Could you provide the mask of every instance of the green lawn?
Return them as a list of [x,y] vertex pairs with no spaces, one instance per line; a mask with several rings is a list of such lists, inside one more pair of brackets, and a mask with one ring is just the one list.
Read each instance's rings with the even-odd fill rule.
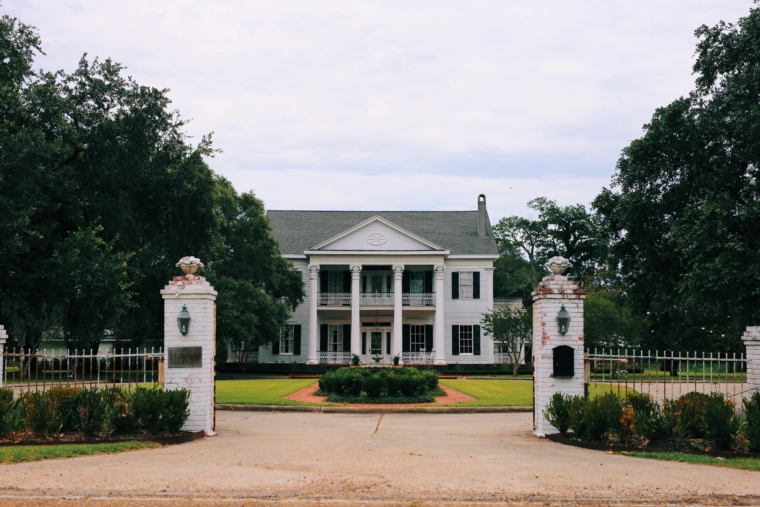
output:
[[131,442],[94,444],[41,445],[37,446],[8,446],[0,447],[0,463],[16,463],[49,459],[56,459],[98,454],[111,454],[134,450],[160,448],[161,444],[150,442],[129,441]]
[[684,454],[672,452],[622,452],[621,454],[634,457],[647,458],[661,460],[681,462],[696,464],[717,466],[747,470],[760,471],[760,459],[750,458],[732,458],[720,459],[716,457],[700,455]]
[[216,382],[216,404],[243,404],[266,405],[311,405],[310,403],[298,402],[285,399],[285,397],[317,382],[317,379],[266,379],[262,380],[220,380]]
[[497,381],[461,379],[442,379],[438,383],[477,398],[476,402],[459,403],[454,406],[532,406],[532,381]]

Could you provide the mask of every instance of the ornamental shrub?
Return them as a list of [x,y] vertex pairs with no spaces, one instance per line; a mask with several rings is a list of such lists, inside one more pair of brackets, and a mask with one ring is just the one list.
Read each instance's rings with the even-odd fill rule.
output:
[[367,396],[373,398],[378,397],[381,395],[384,388],[384,379],[377,375],[370,375],[372,376],[367,376],[362,379],[362,385],[361,389],[365,392]]
[[740,423],[739,419],[735,414],[735,405],[733,400],[725,397],[722,393],[716,392],[712,392],[709,396],[705,404],[700,417],[701,434],[708,440],[713,441],[718,448],[729,448],[733,443],[738,432]]
[[561,435],[566,435],[568,430],[570,427],[570,421],[569,408],[572,402],[573,398],[558,392],[552,395],[544,411],[544,415],[549,422],[558,430]]
[[54,387],[44,392],[29,392],[21,394],[21,402],[26,410],[26,426],[39,436],[59,434],[71,430],[72,414],[72,400],[79,389],[68,387]]
[[746,422],[743,428],[743,433],[748,442],[750,451],[755,452],[760,452],[760,392],[754,392],[750,398],[743,400],[744,410],[746,418]]
[[425,395],[438,388],[438,377],[434,371],[421,371],[412,367],[397,369],[390,369],[374,372],[365,368],[341,368],[336,371],[324,374],[319,381],[320,391],[331,394],[348,397],[358,397],[362,395],[372,398],[384,396],[397,397],[402,396],[413,397]]
[[674,401],[669,409],[672,413],[669,418],[670,424],[675,418],[675,425],[673,430],[680,438],[691,438],[696,439],[705,437],[703,430],[702,416],[705,408],[709,401],[709,396],[705,394],[696,392],[691,392],[682,396]]
[[604,434],[609,432],[620,435],[621,431],[621,425],[620,421],[623,414],[623,406],[619,397],[612,393],[607,392],[595,398],[589,398],[586,403],[584,409],[584,416],[586,428],[586,434],[593,439],[600,439]]
[[162,402],[161,433],[174,433],[179,432],[189,416],[189,391],[182,389],[181,390],[165,391],[162,390]]
[[633,411],[633,420],[635,432],[638,436],[644,437],[650,440],[656,437],[662,433],[662,412],[659,405],[651,395],[630,390],[627,394],[625,402]]
[[82,389],[76,392],[71,401],[71,422],[73,429],[86,438],[102,437],[107,438],[113,433],[114,428],[113,421],[115,412],[113,407],[103,395],[103,392],[97,388],[90,389]]
[[583,437],[586,433],[585,408],[586,407],[587,399],[581,396],[573,396],[567,408],[569,419],[569,427],[577,437]]

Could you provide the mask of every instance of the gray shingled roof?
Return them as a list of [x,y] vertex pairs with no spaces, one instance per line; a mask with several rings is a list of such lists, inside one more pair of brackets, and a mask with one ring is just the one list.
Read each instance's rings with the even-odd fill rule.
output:
[[491,229],[490,222],[487,217],[487,236],[482,238],[478,236],[478,211],[305,211],[269,210],[267,214],[273,227],[274,234],[280,244],[282,254],[300,254],[321,243],[374,216],[379,216],[410,232],[446,249],[453,255],[474,254],[499,254]]

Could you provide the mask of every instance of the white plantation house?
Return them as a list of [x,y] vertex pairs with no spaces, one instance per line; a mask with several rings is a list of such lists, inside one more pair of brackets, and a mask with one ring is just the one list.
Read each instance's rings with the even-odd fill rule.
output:
[[384,212],[362,211],[293,211],[271,210],[267,213],[284,257],[292,261],[302,273],[306,289],[306,300],[294,313],[279,343],[259,349],[260,362],[297,362],[311,364],[348,364],[353,354],[358,354],[363,364],[391,364],[393,356],[400,356],[402,364],[494,363],[494,346],[492,340],[481,333],[482,315],[493,308],[493,265],[499,254],[487,214],[485,195],[479,195],[477,211],[398,211]]

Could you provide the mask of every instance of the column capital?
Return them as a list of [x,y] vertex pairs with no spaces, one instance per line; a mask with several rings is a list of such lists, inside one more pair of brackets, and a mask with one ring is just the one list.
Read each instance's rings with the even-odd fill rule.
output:
[[310,279],[315,280],[318,278],[320,267],[319,265],[311,264],[308,267],[310,274]]
[[360,279],[362,269],[362,265],[353,265],[351,266],[350,267],[351,275],[352,279]]
[[394,274],[394,279],[399,280],[401,280],[403,275],[404,267],[403,265],[395,265],[392,267]]
[[444,279],[444,275],[445,267],[444,265],[436,265],[434,266],[435,278],[438,279]]

